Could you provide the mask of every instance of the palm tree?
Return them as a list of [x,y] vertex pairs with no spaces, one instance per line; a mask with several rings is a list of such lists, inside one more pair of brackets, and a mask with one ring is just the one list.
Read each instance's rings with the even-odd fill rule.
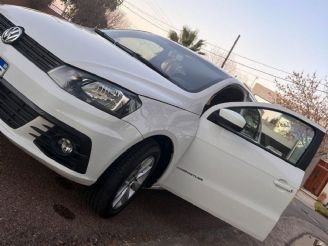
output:
[[205,40],[201,39],[198,39],[198,31],[196,30],[192,30],[187,26],[183,26],[183,29],[181,30],[179,36],[178,33],[176,31],[170,30],[168,37],[173,41],[177,42],[186,47],[196,52],[201,53],[200,51],[202,47],[205,43]]

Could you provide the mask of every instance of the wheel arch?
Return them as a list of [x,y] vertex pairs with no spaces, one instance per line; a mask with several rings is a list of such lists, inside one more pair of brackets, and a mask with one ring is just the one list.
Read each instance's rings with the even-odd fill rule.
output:
[[172,139],[166,135],[160,134],[157,135],[149,136],[136,143],[130,147],[125,151],[110,165],[104,170],[98,179],[98,181],[101,180],[105,173],[110,171],[115,165],[117,163],[134,149],[143,144],[150,141],[155,141],[159,146],[161,150],[161,155],[158,166],[145,184],[146,187],[151,187],[164,173],[169,165],[172,159],[174,152],[174,143]]
[[150,187],[163,175],[170,163],[173,157],[174,153],[174,144],[172,140],[168,136],[164,135],[156,135],[150,137],[144,140],[151,139],[155,140],[159,145],[161,150],[161,155],[158,166],[157,167],[154,171],[154,173],[149,178],[146,184],[145,183],[146,187]]

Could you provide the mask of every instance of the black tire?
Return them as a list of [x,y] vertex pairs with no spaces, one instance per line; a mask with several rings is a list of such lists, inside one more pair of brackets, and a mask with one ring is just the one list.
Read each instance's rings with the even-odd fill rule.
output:
[[[88,205],[99,215],[102,217],[110,217],[117,214],[125,207],[126,207],[149,179],[155,171],[159,161],[161,153],[160,148],[156,141],[150,140],[132,148],[114,163],[110,167],[100,178],[95,184],[88,188],[86,197]],[[147,178],[144,180],[142,185],[127,202],[118,208],[113,208],[112,204],[117,193],[122,186],[124,182],[142,162],[144,160],[152,155],[155,159],[154,163]]]

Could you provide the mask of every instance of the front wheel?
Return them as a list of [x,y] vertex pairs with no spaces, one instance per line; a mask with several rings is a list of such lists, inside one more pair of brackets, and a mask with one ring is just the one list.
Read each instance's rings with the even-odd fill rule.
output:
[[102,217],[107,217],[115,215],[121,211],[135,196],[155,170],[159,161],[161,152],[158,144],[154,141],[148,141],[142,145],[131,149],[124,156],[114,163],[112,167],[101,177],[97,183],[89,188],[87,200],[89,205]]

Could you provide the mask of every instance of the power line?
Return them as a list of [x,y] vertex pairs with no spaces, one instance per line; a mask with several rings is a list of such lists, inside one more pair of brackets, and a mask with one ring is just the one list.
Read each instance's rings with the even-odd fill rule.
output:
[[251,75],[258,78],[259,79],[264,80],[269,82],[274,83],[274,79],[272,80],[271,80],[267,78],[262,77],[262,76],[252,73],[246,70],[240,68],[236,68],[236,69],[245,73],[247,73],[247,75]]
[[[243,69],[237,67],[236,69],[240,71],[244,72],[251,75],[263,80],[265,80],[269,82],[273,83],[276,81],[265,78],[259,75],[255,74]],[[280,79],[285,81],[286,82],[295,84],[295,82],[291,80],[288,80],[272,74],[267,73],[263,71],[259,70],[255,69],[272,77],[274,78],[272,79]],[[239,65],[246,66],[247,68],[255,70],[254,69],[256,68],[253,68],[244,64],[238,62],[230,59],[228,60]],[[217,56],[223,59],[226,57],[215,53],[212,53],[212,54]],[[328,95],[328,93],[325,91],[318,89],[316,90],[318,91]],[[211,52],[208,51],[204,49],[201,50],[205,51],[211,53]],[[325,85],[321,83],[320,83],[318,84]]]
[[175,27],[168,24],[157,17],[154,16],[141,9],[135,5],[129,2],[130,1],[125,1],[124,3],[129,5],[138,11],[142,13],[152,19],[171,28],[172,29],[179,31],[181,31]]
[[[267,75],[272,77],[276,79],[282,80],[289,83],[295,83],[294,81],[286,79],[280,76],[277,76],[271,73],[253,67],[234,60],[232,59],[227,59],[230,61],[234,63],[247,68]],[[154,23],[138,13],[137,13],[133,10],[127,6],[123,4],[122,6],[124,7],[137,16],[155,27],[156,27],[163,31],[167,33],[169,33],[169,31]],[[202,48],[202,50],[213,55],[223,58],[225,58],[226,57],[216,53],[215,53],[206,49]],[[328,94],[328,93],[322,90],[318,89],[316,90],[318,91],[327,94]],[[320,83],[320,84],[324,85],[321,83]]]
[[160,13],[159,14],[158,7],[159,6],[155,7],[154,0],[153,0],[149,2],[148,0],[143,2],[147,4],[147,5],[157,17],[158,14],[160,18],[161,16],[162,21],[168,22],[168,21],[167,17],[162,13],[164,12]]
[[153,0],[153,1],[163,15],[164,17],[167,21],[168,22],[171,24],[172,24],[172,22],[168,15],[167,15],[163,9],[157,1],[158,0]]
[[[267,75],[283,80],[291,82],[289,81],[291,80],[288,80],[279,76],[277,76],[267,72],[261,70],[250,66],[234,60],[233,59],[229,59],[229,61],[230,61],[237,64],[245,67]],[[223,58],[225,58],[224,56],[220,55],[206,49],[202,48],[202,50],[216,56]]]
[[135,15],[147,22],[152,25],[158,28],[167,33],[169,32],[169,31],[156,24],[144,17],[138,13],[137,13],[129,8],[129,7],[123,4],[122,6],[129,10],[131,12]]
[[[239,62],[231,59],[228,60],[234,63],[245,67],[252,70],[262,73],[275,78],[275,79],[279,79],[285,81],[289,83],[291,83],[295,84],[295,82],[291,80],[283,78],[279,76],[274,75],[265,71],[263,71],[261,70],[250,66]],[[224,56],[220,55],[210,51],[203,48],[202,49],[202,50],[211,54],[219,57],[224,58]],[[327,92],[319,89],[316,90],[318,91],[327,94],[328,94]],[[320,83],[318,84],[325,85],[321,83]]]
[[[272,66],[259,61],[257,61],[253,59],[247,57],[234,52],[232,52],[232,54],[247,60],[258,64],[269,68],[286,74],[291,75],[291,73],[276,67],[274,67]],[[228,50],[221,47],[217,45],[213,44],[209,42],[206,42],[206,44],[210,44],[208,45],[224,50],[226,52],[228,52]]]
[[[255,60],[239,54],[235,52],[232,52],[233,55],[240,57],[251,62],[256,63],[260,65],[289,75],[293,75],[291,73],[280,68],[275,67],[259,61]],[[129,4],[133,7],[144,14],[153,19],[156,20],[162,24],[167,26],[168,27],[177,31],[181,31],[181,30],[172,25],[171,25],[160,19],[142,10],[135,5],[128,1],[125,2]],[[228,52],[230,51],[222,47],[207,41],[206,40],[206,44],[220,49],[226,52]],[[161,28],[162,31],[165,28]]]
[[[234,68],[238,70],[238,71],[242,71],[242,72],[246,73],[255,77],[259,77],[257,78],[262,79],[272,83],[275,81],[273,80],[271,80],[267,78],[265,78],[257,74],[252,73],[249,71],[242,69],[238,67]],[[218,54],[212,54],[223,59],[225,59],[225,56]],[[228,59],[228,61],[231,61],[231,59]],[[204,48],[203,50],[205,51]],[[219,66],[218,64],[217,66]],[[232,71],[231,73],[233,73]]]
[[[230,61],[234,63],[245,67],[252,70],[265,74],[272,77],[276,79],[282,80],[289,83],[294,83],[295,85],[295,82],[291,80],[278,76],[275,75],[267,72],[250,66],[239,62],[232,59],[228,59],[228,61]],[[203,48],[202,49],[202,50],[216,56],[221,58],[225,58],[226,57],[221,55],[210,51]],[[262,77],[244,70],[241,71],[243,71],[251,74],[260,78],[268,81],[273,82],[268,79]],[[316,90],[318,91],[327,94],[328,94],[327,92],[319,89]],[[318,83],[321,85],[328,86],[322,83]],[[236,68],[240,70],[242,69]]]

